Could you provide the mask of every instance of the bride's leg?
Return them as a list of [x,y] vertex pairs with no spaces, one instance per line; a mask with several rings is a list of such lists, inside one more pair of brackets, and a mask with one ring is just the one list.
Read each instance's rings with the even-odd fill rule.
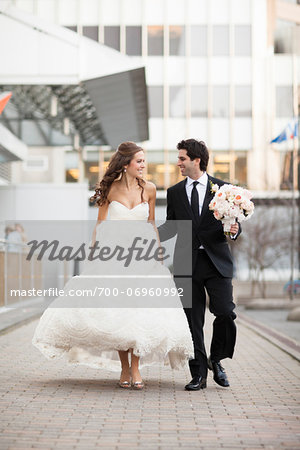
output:
[[121,370],[120,381],[120,385],[122,385],[122,387],[127,387],[126,383],[128,383],[128,387],[130,387],[130,367],[128,357],[129,351],[118,351],[121,364],[122,372]]
[[139,360],[140,358],[133,354],[133,350],[131,349],[130,349],[131,355],[131,371],[133,386],[134,387],[137,389],[142,389],[144,385],[143,386],[142,378],[139,371]]

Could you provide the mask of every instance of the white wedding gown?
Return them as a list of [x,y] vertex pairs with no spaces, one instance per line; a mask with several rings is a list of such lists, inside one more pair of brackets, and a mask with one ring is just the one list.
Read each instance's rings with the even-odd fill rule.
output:
[[[176,291],[176,295],[155,297],[148,295],[131,296],[128,303],[124,303],[125,307],[121,307],[116,298],[96,297],[87,299],[86,308],[82,297],[58,297],[43,314],[36,329],[32,343],[49,359],[65,356],[70,364],[82,364],[97,368],[101,367],[111,370],[121,370],[117,351],[132,348],[135,355],[140,356],[140,367],[162,361],[174,368],[182,367],[193,355],[193,346],[186,318]],[[133,288],[130,292],[134,292],[134,287],[144,288],[145,292],[157,283],[162,290],[169,289],[174,293],[175,285],[169,270],[154,258],[148,261],[133,261],[129,267],[124,268],[124,262],[114,259],[108,262],[98,261],[88,261],[81,275],[70,279],[63,290],[66,294],[72,290],[92,288],[104,281],[121,290],[130,283]],[[142,203],[131,209],[114,200],[109,206],[110,219],[101,223],[97,228],[96,240],[101,244],[128,246],[128,239],[137,235],[149,241],[154,238],[157,247],[156,235],[152,225],[147,222],[149,211],[148,203]],[[117,279],[108,279],[112,273],[117,273]]]

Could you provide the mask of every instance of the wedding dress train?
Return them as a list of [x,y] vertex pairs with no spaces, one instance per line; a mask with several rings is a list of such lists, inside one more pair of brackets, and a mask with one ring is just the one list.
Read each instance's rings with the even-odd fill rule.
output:
[[[120,370],[120,364],[117,351],[132,348],[134,354],[140,357],[140,366],[149,365],[159,361],[170,364],[172,368],[178,368],[186,363],[189,358],[193,356],[193,347],[188,325],[178,294],[174,295],[175,285],[169,270],[154,258],[147,260],[131,261],[130,267],[125,267],[124,261],[115,257],[106,263],[102,261],[87,261],[84,270],[80,275],[69,280],[64,289],[66,296],[57,298],[43,314],[36,329],[32,343],[49,359],[65,356],[69,363],[86,365],[97,368],[101,367],[111,370]],[[131,209],[119,202],[113,200],[109,206],[110,219],[101,223],[97,228],[96,239],[101,245],[109,243],[110,246],[128,247],[128,239],[134,236],[139,236],[139,242],[157,242],[156,235],[153,226],[147,222],[149,211],[148,203],[142,203]],[[122,287],[130,280],[139,290],[131,289],[129,303],[125,301],[124,306],[120,297],[94,297],[85,303],[82,298],[68,297],[68,293],[81,289],[94,289],[99,283],[99,276],[113,287],[115,292],[125,291]],[[154,298],[147,290],[159,283],[160,289],[174,294]],[[116,279],[110,279],[111,273],[117,273]],[[141,293],[142,288],[145,295],[134,295],[135,292]]]

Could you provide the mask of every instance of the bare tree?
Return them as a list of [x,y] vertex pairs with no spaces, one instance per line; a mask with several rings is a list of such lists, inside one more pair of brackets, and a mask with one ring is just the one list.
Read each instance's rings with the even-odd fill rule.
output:
[[243,233],[237,241],[234,249],[234,253],[237,260],[247,262],[249,273],[249,278],[251,281],[251,295],[252,297],[255,293],[257,287],[263,299],[266,297],[266,289],[265,270],[271,268],[275,270],[287,264],[292,247],[291,238],[291,223],[289,210],[285,207],[260,207],[258,206],[253,217],[243,225]]

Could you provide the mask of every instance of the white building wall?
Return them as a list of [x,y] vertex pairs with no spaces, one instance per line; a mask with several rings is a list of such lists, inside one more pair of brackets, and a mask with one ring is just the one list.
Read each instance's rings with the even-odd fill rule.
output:
[[[65,154],[65,147],[29,147],[27,157],[22,161],[12,164],[12,183],[65,183],[65,164],[64,160]],[[41,167],[38,166],[31,169],[27,162],[28,161],[30,165],[32,159],[44,161],[44,165]]]
[[272,92],[268,84],[273,82],[269,78],[271,74],[267,71],[266,59],[267,49],[267,5],[265,1],[257,0],[253,0],[251,5],[252,23],[252,92],[253,126],[252,130],[253,142],[252,149],[248,156],[248,184],[253,189],[267,189],[268,184],[267,175],[266,146],[267,146],[266,137],[266,129],[268,118],[270,115],[268,108],[268,99],[267,94]]
[[0,202],[1,206],[0,213],[0,221],[48,220],[88,220],[88,186],[85,184],[57,184],[49,183],[21,184],[4,186],[0,186]]

